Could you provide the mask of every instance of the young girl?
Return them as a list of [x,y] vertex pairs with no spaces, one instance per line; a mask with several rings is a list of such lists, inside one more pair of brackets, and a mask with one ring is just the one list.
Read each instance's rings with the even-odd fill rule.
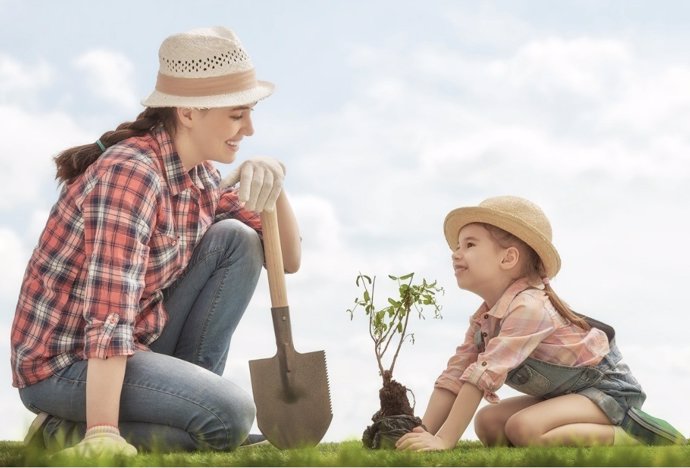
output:
[[256,413],[251,395],[222,376],[231,338],[252,296],[263,262],[259,211],[277,211],[286,271],[296,271],[301,259],[298,227],[282,185],[286,169],[274,158],[247,159],[228,176],[227,185],[239,182],[239,191],[222,186],[220,175],[211,162],[233,163],[243,138],[254,134],[250,115],[256,102],[272,94],[273,84],[257,80],[252,63],[233,31],[218,27],[173,35],[161,44],[156,90],[142,103],[147,107],[134,122],[125,122],[93,143],[66,150],[56,158],[58,179],[65,183],[26,270],[12,328],[12,379],[26,407],[38,414],[27,435],[27,443],[53,450],[76,444],[64,452],[82,456],[105,453],[136,454],[136,448],[190,450],[205,448],[224,450],[235,448],[245,440]]
[[[506,196],[487,199],[477,207],[458,208],[448,214],[444,224],[445,238],[453,251],[452,262],[458,286],[480,296],[485,302],[471,318],[464,342],[450,359],[446,369],[437,380],[422,425],[399,439],[396,448],[412,450],[439,450],[453,448],[474,416],[476,436],[487,446],[510,444],[517,446],[536,445],[627,444],[638,443],[620,425],[629,426],[628,410],[641,408],[646,396],[622,359],[614,339],[614,330],[609,326],[575,314],[558,297],[548,283],[560,270],[560,258],[551,241],[552,233],[549,222],[539,207],[528,201],[517,197]],[[527,395],[500,400],[495,393],[504,383]],[[492,404],[477,410],[482,397]]]

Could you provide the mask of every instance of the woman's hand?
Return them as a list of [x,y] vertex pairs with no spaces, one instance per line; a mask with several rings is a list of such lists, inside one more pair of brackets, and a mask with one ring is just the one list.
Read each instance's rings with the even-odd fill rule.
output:
[[401,450],[426,451],[446,450],[454,447],[441,438],[426,431],[420,426],[416,427],[410,432],[402,436],[396,443],[396,449]]
[[107,426],[97,426],[88,430],[83,440],[74,446],[63,450],[57,453],[56,456],[61,457],[68,457],[77,459],[86,458],[97,458],[103,456],[113,457],[114,456],[131,457],[137,455],[137,449],[126,441],[120,434],[118,428]]
[[247,210],[259,212],[264,211],[273,211],[282,188],[285,175],[285,166],[277,159],[266,157],[257,157],[245,161],[227,175],[221,183],[221,188],[233,186],[239,182],[238,198]]

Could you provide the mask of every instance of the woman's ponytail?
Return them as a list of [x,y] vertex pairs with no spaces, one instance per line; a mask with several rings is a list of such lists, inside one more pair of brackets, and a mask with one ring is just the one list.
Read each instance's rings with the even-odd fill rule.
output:
[[101,156],[105,149],[121,141],[131,137],[144,135],[159,123],[163,123],[169,134],[173,135],[175,130],[175,117],[174,108],[147,108],[132,122],[125,122],[121,124],[114,130],[106,132],[95,142],[70,148],[60,153],[55,159],[57,169],[56,178],[61,182],[69,183],[75,178],[80,175]]

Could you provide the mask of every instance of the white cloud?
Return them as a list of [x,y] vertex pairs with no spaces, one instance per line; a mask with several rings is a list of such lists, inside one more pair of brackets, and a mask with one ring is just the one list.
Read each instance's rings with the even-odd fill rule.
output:
[[137,94],[133,89],[132,76],[134,67],[130,60],[123,54],[106,50],[97,49],[86,52],[77,58],[74,62],[75,67],[83,73],[88,87],[92,93],[101,99],[124,110],[136,110],[139,106]]
[[2,268],[0,268],[0,297],[7,297],[16,293],[26,266],[27,256],[24,245],[19,237],[16,233],[4,226],[0,226],[0,257],[2,260]]
[[32,112],[16,106],[0,106],[0,120],[3,124],[3,137],[0,141],[0,169],[0,210],[6,210],[12,207],[37,204],[42,205],[41,194],[55,190],[53,157],[62,149],[88,141],[92,137],[79,127],[69,115],[57,112]]
[[21,99],[25,99],[40,89],[48,86],[53,82],[55,74],[51,67],[44,61],[40,61],[36,64],[25,64],[6,54],[0,53],[0,103],[15,101]]

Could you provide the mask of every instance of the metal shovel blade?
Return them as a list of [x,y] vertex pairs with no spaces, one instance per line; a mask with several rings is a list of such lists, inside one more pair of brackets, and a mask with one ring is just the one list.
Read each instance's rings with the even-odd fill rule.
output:
[[306,447],[317,445],[326,433],[332,418],[329,387],[324,351],[297,353],[293,344],[277,218],[275,212],[262,212],[261,216],[263,231],[264,251],[272,306],[271,311],[277,351],[275,357],[249,361],[251,381],[259,428],[269,441],[279,449]]
[[329,427],[332,417],[325,353],[321,351],[298,353],[293,350],[288,360],[290,369],[284,371],[279,354],[272,358],[252,360],[249,362],[253,393],[257,411],[257,422],[261,431],[273,445],[280,449],[298,448],[315,446],[320,442]]

